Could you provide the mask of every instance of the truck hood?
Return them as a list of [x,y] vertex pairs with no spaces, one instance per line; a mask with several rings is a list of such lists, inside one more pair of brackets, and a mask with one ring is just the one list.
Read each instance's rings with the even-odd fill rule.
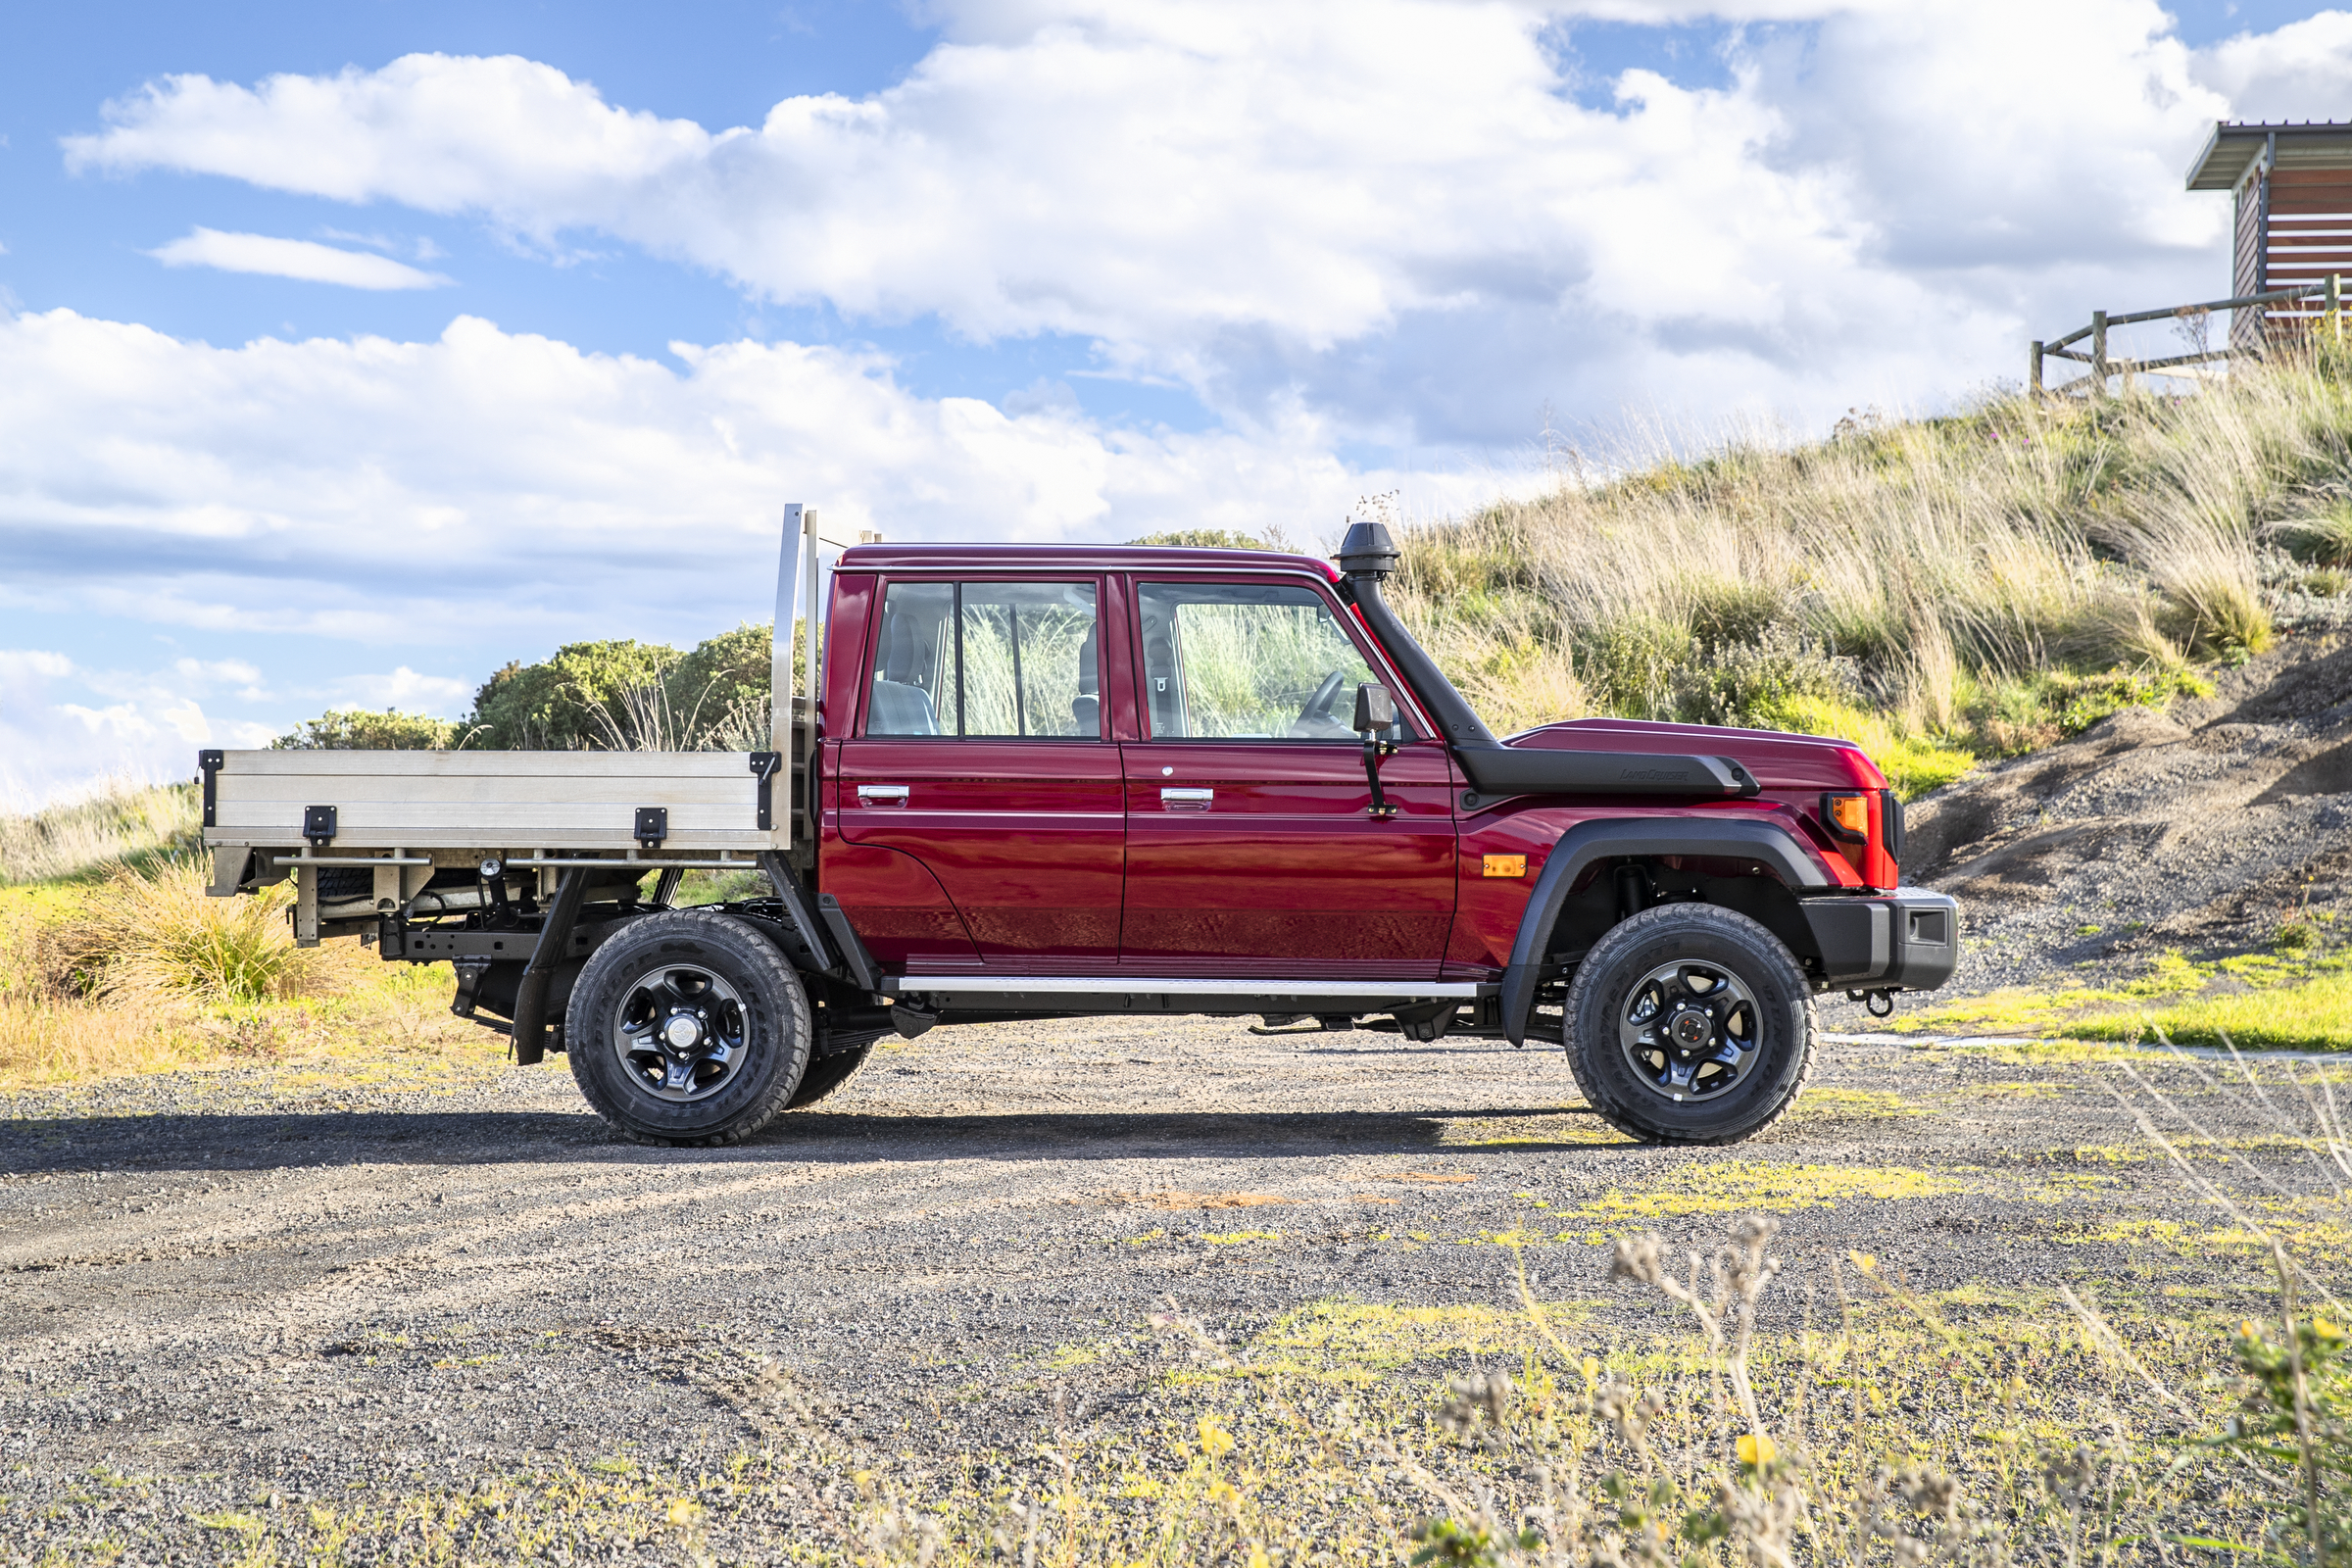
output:
[[1501,744],[1509,750],[1598,752],[1724,758],[1740,763],[1764,790],[1873,790],[1886,788],[1886,778],[1859,747],[1848,741],[1766,731],[1612,718],[1586,718],[1541,726],[1505,737]]

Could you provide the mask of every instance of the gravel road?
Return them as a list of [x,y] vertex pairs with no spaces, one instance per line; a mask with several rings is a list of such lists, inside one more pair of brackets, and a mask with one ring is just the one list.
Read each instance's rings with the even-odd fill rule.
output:
[[[1540,1294],[1597,1301],[1602,1325],[1654,1324],[1656,1310],[1606,1279],[1607,1238],[1645,1226],[1707,1243],[1745,1208],[1781,1211],[1790,1269],[1859,1247],[1923,1289],[2133,1277],[2204,1300],[2261,1280],[2113,1241],[2133,1223],[2203,1216],[2078,1054],[2054,1057],[1833,1043],[1800,1110],[1766,1138],[1730,1151],[1631,1148],[1581,1106],[1559,1053],[1355,1032],[1261,1038],[1231,1022],[1145,1021],[947,1029],[884,1051],[837,1097],[732,1151],[652,1151],[613,1143],[582,1105],[564,1069],[489,1066],[436,1092],[315,1084],[261,1068],[129,1080],[9,1102],[0,1129],[0,1559],[39,1560],[47,1530],[200,1554],[206,1509],[275,1506],[385,1482],[463,1489],[478,1476],[623,1454],[650,1464],[710,1465],[760,1441],[786,1382],[843,1443],[923,1463],[1016,1467],[1066,1398],[1101,1422],[1151,1409],[1167,1363],[1144,1322],[1170,1302],[1233,1342],[1313,1301],[1513,1304],[1512,1258],[1526,1255]],[[2152,1068],[2227,1131],[2253,1115],[2178,1065]],[[92,1474],[148,1478],[109,1496],[87,1491]]]

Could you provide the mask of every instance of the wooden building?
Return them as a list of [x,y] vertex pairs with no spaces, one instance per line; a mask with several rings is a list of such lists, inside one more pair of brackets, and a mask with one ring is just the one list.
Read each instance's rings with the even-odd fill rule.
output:
[[[2238,123],[2219,122],[2187,176],[2189,191],[2230,191],[2234,204],[2231,297],[2239,298],[2301,285],[2325,283],[2330,274],[2352,272],[2352,122]],[[2284,326],[2308,329],[2328,309],[2324,297],[2306,297],[2233,312],[2229,345],[2233,349],[2257,349],[2264,335]]]

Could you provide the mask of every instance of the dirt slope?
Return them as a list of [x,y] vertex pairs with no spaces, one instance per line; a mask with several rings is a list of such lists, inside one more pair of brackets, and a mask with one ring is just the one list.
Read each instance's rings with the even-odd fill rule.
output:
[[2167,713],[2139,708],[2119,712],[2067,743],[1989,768],[1911,806],[1905,876],[1962,900],[1967,942],[1955,989],[1974,991],[2041,980],[2082,967],[2121,974],[2167,948],[2201,957],[2263,947],[2297,908],[2352,910],[2352,639],[2338,635],[2297,639],[2219,678],[2213,698],[2177,702]]

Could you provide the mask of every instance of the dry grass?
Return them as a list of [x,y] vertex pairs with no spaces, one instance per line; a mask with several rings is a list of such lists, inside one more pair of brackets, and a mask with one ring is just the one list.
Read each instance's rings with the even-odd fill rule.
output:
[[192,784],[151,785],[117,779],[105,781],[84,797],[29,814],[0,815],[0,886],[76,875],[106,863],[191,843],[198,829],[199,796]]
[[287,1039],[287,1004],[381,988],[386,979],[373,957],[348,942],[298,950],[285,917],[290,897],[283,887],[237,899],[207,898],[203,868],[193,859],[161,858],[142,865],[119,865],[104,882],[55,881],[0,890],[0,1088],[75,1081],[111,1073],[165,1070],[218,1059],[275,1054]]
[[2256,653],[2274,636],[2261,579],[2265,541],[2280,540],[2323,566],[2334,560],[2352,482],[2352,382],[2335,359],[2286,359],[2181,399],[2143,394],[2092,406],[1993,398],[1953,418],[1851,424],[1829,442],[1799,446],[1746,434],[1689,459],[1652,451],[1610,464],[1607,480],[1577,473],[1544,497],[1404,529],[1397,607],[1498,730],[1590,713],[1788,727],[1850,735],[1916,787],[1932,786],[1980,757],[2025,750],[2113,708],[2083,703],[2083,677],[2136,677],[2122,700],[2163,701],[2191,662]]

